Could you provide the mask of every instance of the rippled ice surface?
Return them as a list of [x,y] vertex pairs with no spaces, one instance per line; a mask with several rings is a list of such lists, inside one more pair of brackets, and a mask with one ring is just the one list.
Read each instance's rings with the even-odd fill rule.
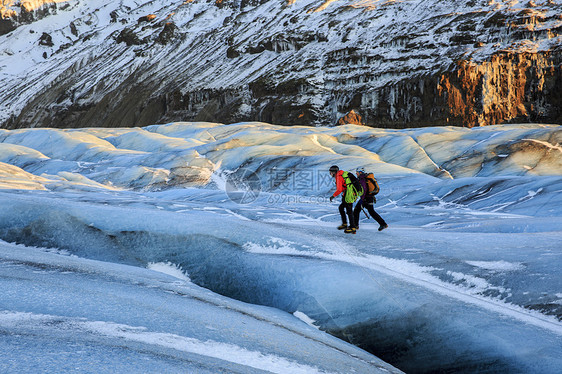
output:
[[[172,124],[141,129],[23,130],[0,132],[2,153],[0,239],[14,244],[2,244],[2,280],[8,290],[1,303],[4,344],[23,354],[39,350],[30,340],[20,344],[13,336],[56,335],[69,346],[63,349],[44,343],[60,360],[76,343],[87,356],[114,363],[121,354],[99,348],[123,339],[136,348],[122,353],[146,357],[146,343],[175,358],[167,363],[177,368],[197,355],[211,356],[196,365],[224,365],[227,371],[258,369],[273,370],[272,362],[280,363],[280,369],[341,371],[353,364],[357,372],[369,372],[381,365],[372,355],[355,353],[360,361],[334,356],[338,366],[323,361],[330,351],[311,346],[296,354],[290,347],[292,336],[275,341],[276,332],[258,339],[260,329],[270,329],[272,322],[260,313],[275,314],[274,326],[303,326],[328,340],[318,329],[324,330],[372,353],[406,372],[456,371],[558,373],[562,364],[562,247],[560,126],[499,126],[476,130],[447,128],[392,131],[351,126],[337,129],[286,128],[264,124]],[[334,163],[349,170],[360,163],[376,173],[382,188],[376,208],[391,227],[379,233],[377,223],[364,217],[357,235],[346,235],[334,228],[340,223],[336,205],[327,200],[334,188],[324,172]],[[179,303],[160,312],[165,296],[192,292],[172,290],[151,279],[161,267],[175,273],[182,285],[222,302],[209,310]],[[222,314],[240,304],[260,317],[249,323],[254,332],[224,326],[243,317]],[[215,313],[222,326],[194,333],[181,319],[211,318]],[[276,308],[279,312],[234,302],[198,288],[194,284],[239,301]],[[121,277],[126,277],[129,291],[112,289]],[[240,361],[233,361],[232,347],[245,350]],[[105,309],[105,293],[119,293]],[[257,352],[264,353],[263,361],[252,367]],[[51,152],[46,136],[59,140]],[[74,279],[77,272],[96,284]],[[36,358],[33,368],[48,364]],[[275,348],[261,349],[267,339]],[[29,288],[36,297],[22,297]],[[254,172],[260,184],[249,178]]]

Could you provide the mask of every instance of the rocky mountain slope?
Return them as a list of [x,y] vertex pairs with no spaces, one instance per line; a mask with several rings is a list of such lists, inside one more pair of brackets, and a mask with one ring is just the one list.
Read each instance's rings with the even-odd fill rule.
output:
[[45,127],[138,126],[180,120],[234,122],[248,119],[280,124],[333,125],[340,123],[360,123],[372,126],[396,128],[431,125],[459,125],[472,126],[511,122],[537,121],[562,124],[562,2],[558,0],[513,1],[393,0],[256,0],[176,1],[123,0],[7,1],[0,8],[0,127]]

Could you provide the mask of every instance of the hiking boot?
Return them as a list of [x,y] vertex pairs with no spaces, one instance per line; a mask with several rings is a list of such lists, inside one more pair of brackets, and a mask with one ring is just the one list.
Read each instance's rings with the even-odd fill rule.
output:
[[384,223],[386,224],[379,225],[381,226],[378,228],[378,231],[381,231],[387,228],[388,228],[388,224]]
[[338,230],[343,230],[348,228],[347,224],[343,224],[337,227]]
[[356,229],[353,227],[349,227],[345,229],[344,232],[347,233],[356,234]]

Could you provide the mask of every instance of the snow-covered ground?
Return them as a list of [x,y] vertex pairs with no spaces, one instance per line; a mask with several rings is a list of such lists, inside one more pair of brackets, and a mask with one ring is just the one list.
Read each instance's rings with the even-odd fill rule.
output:
[[[224,125],[209,123],[176,123],[143,128],[58,130],[52,129],[0,130],[0,281],[3,292],[0,301],[0,340],[5,357],[0,362],[0,371],[13,372],[61,369],[68,371],[114,371],[139,370],[177,372],[188,370],[242,372],[261,370],[281,372],[372,372],[391,369],[373,356],[318,330],[325,330],[364,349],[407,372],[436,371],[558,373],[562,367],[562,165],[562,127],[544,125],[510,125],[470,129],[449,127],[393,130],[348,126],[333,128],[285,127],[259,123]],[[334,228],[340,223],[336,204],[327,200],[334,188],[327,171],[333,163],[349,171],[361,166],[375,173],[381,186],[376,209],[391,226],[380,233],[372,220],[363,219],[357,235],[346,235]]]

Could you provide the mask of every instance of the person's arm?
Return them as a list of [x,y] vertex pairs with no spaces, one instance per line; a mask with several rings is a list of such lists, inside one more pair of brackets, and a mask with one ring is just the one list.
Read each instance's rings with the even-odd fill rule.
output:
[[336,175],[336,185],[337,189],[336,190],[332,196],[335,197],[342,193],[344,191],[345,187],[345,182],[341,174],[337,174],[339,175]]

